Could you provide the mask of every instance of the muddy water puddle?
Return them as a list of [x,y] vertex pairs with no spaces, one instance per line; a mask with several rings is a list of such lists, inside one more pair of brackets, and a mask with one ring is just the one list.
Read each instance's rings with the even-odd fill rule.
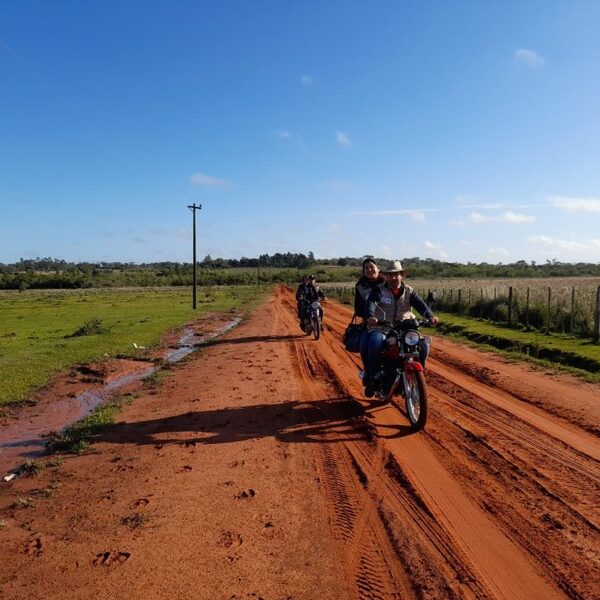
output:
[[[27,460],[38,457],[45,452],[46,437],[53,432],[62,431],[77,421],[93,413],[96,408],[106,403],[118,392],[130,385],[141,381],[159,370],[162,366],[140,361],[122,361],[129,364],[126,372],[116,376],[100,387],[96,385],[71,396],[37,406],[24,407],[20,412],[19,418],[0,428],[0,475],[17,467]],[[242,318],[236,318],[213,332],[202,335],[196,334],[192,328],[185,327],[176,345],[167,351],[163,357],[164,363],[171,364],[176,363],[200,348],[208,341],[226,333],[239,324]]]

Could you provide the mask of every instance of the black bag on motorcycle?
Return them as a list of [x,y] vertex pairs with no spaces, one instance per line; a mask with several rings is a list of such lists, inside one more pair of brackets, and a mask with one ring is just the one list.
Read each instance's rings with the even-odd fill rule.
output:
[[358,324],[355,322],[356,316],[353,316],[352,320],[345,330],[345,331],[342,337],[342,341],[347,351],[350,352],[358,353],[360,348],[360,340],[363,330],[363,326]]

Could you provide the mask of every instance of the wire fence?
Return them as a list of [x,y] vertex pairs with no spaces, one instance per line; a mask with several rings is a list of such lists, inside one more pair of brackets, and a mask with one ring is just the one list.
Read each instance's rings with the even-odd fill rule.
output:
[[[600,285],[594,287],[589,285],[579,288],[574,285],[470,285],[459,287],[451,287],[446,283],[438,286],[430,284],[426,287],[410,282],[423,299],[428,298],[433,310],[485,320],[495,323],[547,333],[566,333],[585,338],[590,338],[597,344],[600,340]],[[342,302],[353,305],[354,291],[352,286],[327,286],[326,290],[328,294],[336,297]],[[429,295],[431,291],[434,299]]]

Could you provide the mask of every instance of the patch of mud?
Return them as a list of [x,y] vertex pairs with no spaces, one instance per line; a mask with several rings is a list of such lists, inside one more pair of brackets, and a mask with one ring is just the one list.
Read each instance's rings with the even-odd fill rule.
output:
[[229,331],[241,322],[239,315],[232,319],[230,315],[219,315],[210,320],[208,315],[180,331],[175,345],[174,332],[167,334],[169,344],[166,349],[149,351],[139,359],[118,359],[106,362],[75,366],[67,373],[58,374],[46,388],[32,397],[33,402],[27,406],[14,409],[0,423],[0,473],[13,469],[28,459],[34,458],[44,453],[46,438],[51,432],[62,431],[75,422],[89,415],[99,406],[106,403],[117,393],[131,392],[139,383],[160,369],[162,364],[176,363],[200,348],[209,341]]

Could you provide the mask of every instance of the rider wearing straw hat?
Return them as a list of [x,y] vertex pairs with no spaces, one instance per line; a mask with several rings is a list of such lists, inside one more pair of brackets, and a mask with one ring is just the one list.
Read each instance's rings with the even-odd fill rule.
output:
[[[414,289],[404,283],[403,278],[405,272],[400,261],[396,260],[390,262],[384,273],[386,277],[386,282],[372,290],[367,303],[367,321],[370,326],[376,326],[378,322],[383,321],[393,324],[403,320],[416,318],[411,309],[414,308],[435,326],[438,322],[432,311]],[[379,330],[374,330],[369,333],[368,346],[368,359],[363,380],[365,387],[365,395],[370,396],[373,392],[370,385],[379,356],[385,342],[385,334]],[[425,365],[426,359],[429,352],[429,348],[425,340],[420,340],[419,349],[422,364]]]

